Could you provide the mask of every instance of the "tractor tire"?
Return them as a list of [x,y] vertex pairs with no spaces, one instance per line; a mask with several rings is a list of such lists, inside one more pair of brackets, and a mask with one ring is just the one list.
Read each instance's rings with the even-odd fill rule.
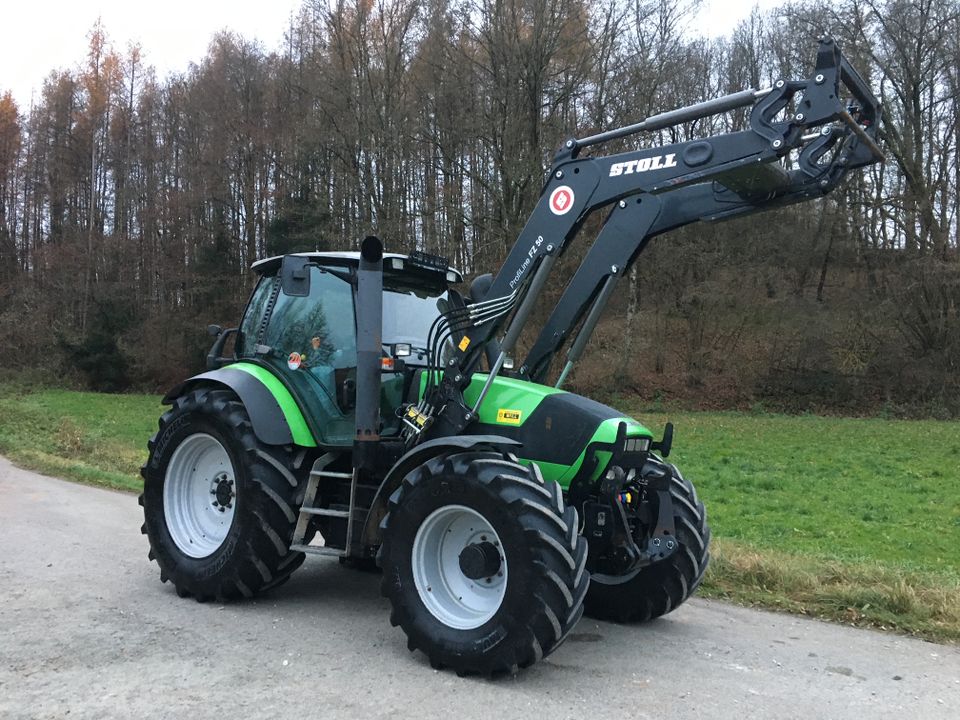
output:
[[684,479],[676,467],[672,466],[670,493],[673,501],[675,529],[679,547],[673,554],[661,561],[645,567],[620,579],[609,575],[593,575],[585,606],[585,613],[593,618],[618,622],[644,622],[671,612],[688,599],[700,585],[709,562],[709,544],[711,533],[706,520],[706,511],[692,483]]
[[474,451],[433,458],[409,474],[390,498],[388,512],[381,525],[383,539],[378,558],[384,574],[380,591],[392,602],[391,623],[406,632],[409,650],[421,650],[435,669],[451,668],[461,675],[514,673],[555,651],[580,618],[589,583],[586,540],[579,536],[576,509],[565,506],[559,485],[544,482],[537,468],[518,464],[493,451]]
[[171,581],[180,597],[192,596],[198,601],[247,598],[283,583],[304,560],[304,554],[289,550],[309,465],[306,451],[294,452],[292,448],[266,445],[257,440],[245,407],[230,390],[201,388],[179,397],[159,421],[159,430],[148,443],[149,459],[141,469],[145,489],[139,500],[144,510],[143,531],[150,543],[149,558],[158,562],[162,582]]

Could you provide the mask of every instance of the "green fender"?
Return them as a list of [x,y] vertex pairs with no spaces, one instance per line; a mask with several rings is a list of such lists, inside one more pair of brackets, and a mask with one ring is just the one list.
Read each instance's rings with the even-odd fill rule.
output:
[[200,386],[207,385],[227,387],[237,395],[249,414],[254,432],[258,439],[269,445],[287,445],[292,444],[305,447],[316,447],[317,443],[309,429],[305,417],[290,392],[274,374],[265,368],[249,363],[240,362],[192,377],[170,390],[163,399],[164,404],[172,404],[176,398]]

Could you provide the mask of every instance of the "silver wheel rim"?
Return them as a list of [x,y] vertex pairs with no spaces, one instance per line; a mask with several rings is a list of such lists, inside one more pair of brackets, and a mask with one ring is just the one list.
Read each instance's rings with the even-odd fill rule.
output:
[[[507,565],[500,539],[486,518],[474,510],[463,505],[449,505],[433,511],[422,523],[415,537],[412,550],[413,577],[419,595],[424,605],[434,617],[448,627],[464,630],[480,627],[494,616],[501,606],[507,586]],[[470,544],[490,542],[500,551],[500,567],[497,573],[488,578],[470,579],[461,570],[459,561],[460,553]]]
[[230,529],[236,509],[236,491],[234,470],[227,451],[219,441],[204,432],[188,436],[175,450],[166,470],[163,493],[164,514],[168,531],[175,544],[186,555],[193,558],[206,558],[222,546]]

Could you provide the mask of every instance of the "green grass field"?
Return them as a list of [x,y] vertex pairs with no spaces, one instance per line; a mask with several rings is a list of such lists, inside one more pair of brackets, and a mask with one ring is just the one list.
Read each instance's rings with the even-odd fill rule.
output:
[[675,423],[674,451],[669,458],[696,484],[709,508],[712,525],[720,536],[779,551],[852,561],[877,560],[907,569],[950,573],[960,571],[960,423],[949,422],[712,413],[645,414],[639,409],[634,415],[647,422],[656,435],[667,418]]
[[163,409],[158,397],[142,395],[114,395],[54,389],[33,390],[19,383],[0,383],[0,452],[21,465],[66,478],[119,489],[138,490],[141,486],[139,468],[146,458],[146,440],[155,432],[159,415]]
[[[892,628],[937,640],[960,641],[960,422],[884,420],[705,412],[650,413],[624,402],[620,406],[658,432],[668,418],[677,426],[671,459],[698,486],[714,530],[714,559],[702,594],[858,624]],[[0,452],[22,465],[78,481],[131,490],[140,488],[139,467],[145,459],[147,438],[154,432],[161,405],[155,395],[110,395],[28,387],[20,382],[0,383]]]

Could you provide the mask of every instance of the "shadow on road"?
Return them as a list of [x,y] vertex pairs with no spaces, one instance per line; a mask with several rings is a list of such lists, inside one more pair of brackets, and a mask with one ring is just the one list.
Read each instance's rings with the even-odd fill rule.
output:
[[379,589],[382,576],[380,572],[367,572],[341,566],[335,559],[308,557],[304,564],[294,573],[289,581],[264,596],[278,604],[324,603],[345,604],[352,606],[358,611],[374,610],[385,605],[386,601],[381,597]]

